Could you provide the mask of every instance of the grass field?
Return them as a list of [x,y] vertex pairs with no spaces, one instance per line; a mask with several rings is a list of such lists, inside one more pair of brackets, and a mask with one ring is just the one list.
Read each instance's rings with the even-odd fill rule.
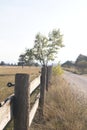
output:
[[[7,83],[10,82],[15,83],[15,74],[18,73],[26,73],[30,75],[30,81],[31,81],[41,73],[39,73],[40,71],[40,67],[22,67],[24,68],[17,66],[2,66],[4,67],[0,66],[0,102],[4,101],[6,98],[14,92],[14,87],[10,87],[10,88],[7,87]],[[13,122],[12,122],[10,123],[9,123],[7,127],[6,126],[5,130],[13,130]],[[34,102],[34,97],[35,95],[31,97],[31,101]]]
[[1,67],[0,65],[0,102],[7,98],[7,97],[13,93],[14,89],[12,86],[12,88],[8,88],[7,85],[8,82],[10,82],[14,83],[15,81],[15,74],[18,73],[26,73],[30,75],[30,80],[32,80],[39,75],[40,68],[38,67],[24,67],[24,68],[16,66],[15,67],[13,66],[5,66]]

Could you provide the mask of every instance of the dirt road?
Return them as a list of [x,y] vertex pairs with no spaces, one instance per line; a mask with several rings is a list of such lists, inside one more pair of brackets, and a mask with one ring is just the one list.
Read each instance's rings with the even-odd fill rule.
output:
[[75,91],[80,91],[80,92],[85,94],[86,97],[87,95],[87,76],[74,74],[70,72],[65,71],[63,75],[63,77],[70,85],[70,87],[71,85],[74,90],[75,88]]

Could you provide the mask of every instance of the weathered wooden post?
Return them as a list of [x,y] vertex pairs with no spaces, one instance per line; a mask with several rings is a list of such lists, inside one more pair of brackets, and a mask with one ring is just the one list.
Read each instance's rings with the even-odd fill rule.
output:
[[15,97],[14,112],[14,130],[29,130],[29,118],[30,104],[30,100],[29,85],[29,75],[27,74],[16,74],[15,81]]
[[48,88],[50,84],[52,75],[52,66],[47,66],[47,70],[46,83],[46,91],[48,91]]
[[41,78],[40,91],[40,99],[39,103],[40,109],[40,117],[43,117],[44,111],[44,107],[45,97],[46,83],[46,66],[43,66],[41,72]]

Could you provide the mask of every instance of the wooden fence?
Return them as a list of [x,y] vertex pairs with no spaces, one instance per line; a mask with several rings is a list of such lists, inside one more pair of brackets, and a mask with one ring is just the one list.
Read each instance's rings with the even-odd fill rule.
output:
[[[48,70],[50,71],[47,71],[47,67],[46,67],[44,66],[41,71],[41,75],[39,76],[31,82],[30,81],[30,76],[27,74],[16,74],[15,79],[15,81],[14,94],[9,97],[3,102],[1,103],[0,112],[0,130],[3,130],[4,128],[11,119],[14,119],[14,130],[29,130],[31,124],[36,112],[38,108],[39,105],[40,107],[40,115],[43,116],[44,103],[45,91],[46,90],[48,90],[48,84],[50,79],[51,71],[52,67],[48,67],[49,68]],[[30,107],[30,96],[38,87],[39,86],[40,86],[40,90],[38,94],[37,95],[36,100],[31,110]]]

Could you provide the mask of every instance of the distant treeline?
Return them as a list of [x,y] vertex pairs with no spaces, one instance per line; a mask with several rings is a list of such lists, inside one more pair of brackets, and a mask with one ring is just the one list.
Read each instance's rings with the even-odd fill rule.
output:
[[0,64],[0,66],[17,66],[17,64],[15,63],[6,63],[3,61],[1,61]]
[[1,61],[0,64],[0,66],[39,66],[39,64],[37,63],[27,64],[23,62],[13,63],[6,63],[3,61]]

